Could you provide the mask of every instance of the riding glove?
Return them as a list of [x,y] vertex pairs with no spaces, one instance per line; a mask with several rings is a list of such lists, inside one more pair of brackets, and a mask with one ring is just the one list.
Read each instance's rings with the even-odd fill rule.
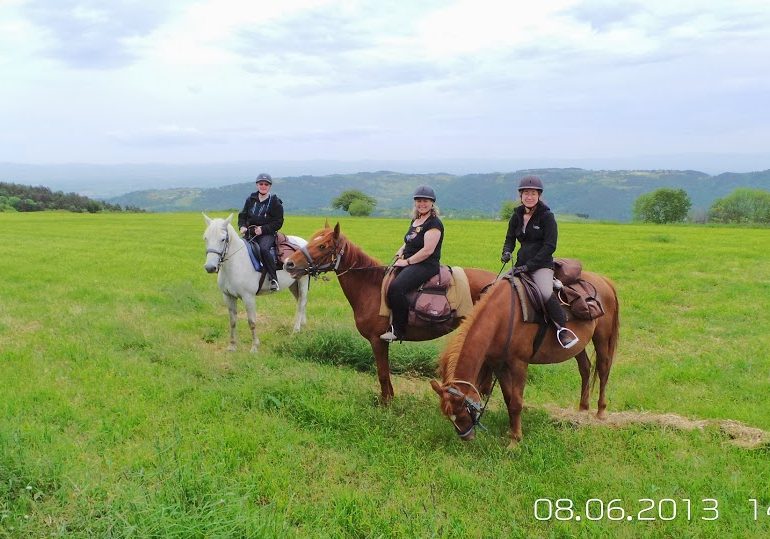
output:
[[508,263],[511,259],[511,252],[507,251],[504,251],[502,254],[500,259],[503,264]]

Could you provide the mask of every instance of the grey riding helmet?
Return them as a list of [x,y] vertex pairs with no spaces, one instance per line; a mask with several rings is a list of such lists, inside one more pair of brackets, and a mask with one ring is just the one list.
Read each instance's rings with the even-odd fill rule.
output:
[[526,176],[521,179],[519,183],[518,190],[520,192],[526,189],[533,189],[538,191],[542,193],[544,189],[543,184],[540,178],[536,176]]
[[257,184],[258,182],[263,181],[268,183],[272,186],[272,179],[270,174],[266,173],[260,173],[256,179]]
[[426,185],[422,185],[417,188],[414,193],[413,198],[414,199],[420,198],[424,198],[429,199],[435,202],[436,200],[436,196],[434,191],[431,187]]

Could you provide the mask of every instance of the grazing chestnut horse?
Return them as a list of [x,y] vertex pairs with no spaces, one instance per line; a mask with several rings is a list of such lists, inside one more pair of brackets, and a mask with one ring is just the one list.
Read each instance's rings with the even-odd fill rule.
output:
[[[337,274],[340,285],[354,312],[355,324],[360,334],[369,341],[375,357],[379,382],[381,386],[381,401],[385,404],[390,402],[394,394],[391,382],[388,355],[389,343],[379,338],[390,326],[389,318],[379,315],[381,300],[381,287],[387,266],[374,259],[340,233],[340,227],[338,222],[333,229],[327,226],[314,234],[303,252],[297,251],[284,263],[284,268],[291,272],[296,278],[301,275],[317,275],[322,272],[333,271]],[[465,268],[470,287],[471,296],[474,303],[479,299],[484,288],[494,282],[496,275],[488,270]],[[416,327],[408,326],[406,336],[407,341],[421,341],[434,339],[443,335],[429,327]]]
[[521,415],[528,365],[559,363],[573,357],[577,358],[583,383],[580,404],[580,410],[587,410],[589,393],[588,383],[590,363],[584,347],[592,340],[596,355],[594,378],[598,376],[600,383],[597,418],[603,419],[606,414],[606,401],[605,390],[616,349],[619,331],[619,305],[616,291],[610,280],[598,274],[583,272],[582,277],[596,288],[597,296],[605,311],[604,315],[594,320],[573,319],[567,325],[579,338],[578,345],[570,349],[563,349],[557,341],[554,328],[550,327],[537,351],[533,354],[533,344],[539,325],[523,322],[518,295],[508,280],[502,280],[495,284],[475,306],[442,354],[439,364],[442,383],[432,380],[431,385],[439,396],[441,409],[454,425],[459,436],[465,440],[472,439],[484,409],[482,393],[489,395],[492,385],[492,375],[497,376],[509,414],[511,446],[522,440]]

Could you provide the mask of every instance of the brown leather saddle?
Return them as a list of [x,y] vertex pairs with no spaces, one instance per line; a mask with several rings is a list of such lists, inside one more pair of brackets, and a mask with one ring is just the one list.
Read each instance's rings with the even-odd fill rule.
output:
[[[453,273],[451,267],[442,265],[438,274],[432,277],[415,290],[411,291],[406,294],[409,304],[408,325],[420,327],[431,326],[442,335],[446,334],[452,331],[457,312],[448,299],[448,293],[453,281]],[[385,278],[382,291],[383,299],[387,297],[387,291],[396,273],[390,271]]]
[[[270,253],[274,258],[276,269],[279,270],[283,268],[283,262],[295,252],[300,249],[300,246],[293,244],[283,232],[276,232],[275,237],[275,242],[272,248],[270,249]],[[248,241],[246,242],[255,258],[261,262],[261,255],[259,247],[255,241]]]
[[[604,310],[597,296],[597,291],[593,285],[582,278],[582,263],[576,259],[559,258],[554,260],[554,290],[568,319],[585,319],[589,320],[597,318],[604,314]],[[505,278],[511,280],[519,296],[522,312],[524,322],[543,323],[543,306],[537,287],[527,273],[514,276],[510,273]]]

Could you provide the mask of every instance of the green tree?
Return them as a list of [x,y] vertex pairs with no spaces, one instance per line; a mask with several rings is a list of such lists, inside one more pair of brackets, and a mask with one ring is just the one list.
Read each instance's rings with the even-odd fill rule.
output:
[[374,208],[375,207],[362,199],[355,199],[350,205],[348,209],[351,216],[369,216]]
[[376,205],[376,199],[358,190],[346,190],[332,201],[332,208],[341,209],[348,212],[352,215],[365,216],[370,215]]
[[682,189],[663,188],[641,195],[635,200],[633,211],[634,219],[645,222],[660,223],[666,223],[681,222],[685,220],[692,204],[690,199],[686,192]]
[[499,213],[500,218],[505,221],[509,221],[511,217],[516,208],[520,205],[520,201],[509,200],[505,200],[501,205]]
[[770,192],[760,189],[738,188],[726,197],[717,200],[712,204],[709,214],[710,220],[723,223],[770,223]]

